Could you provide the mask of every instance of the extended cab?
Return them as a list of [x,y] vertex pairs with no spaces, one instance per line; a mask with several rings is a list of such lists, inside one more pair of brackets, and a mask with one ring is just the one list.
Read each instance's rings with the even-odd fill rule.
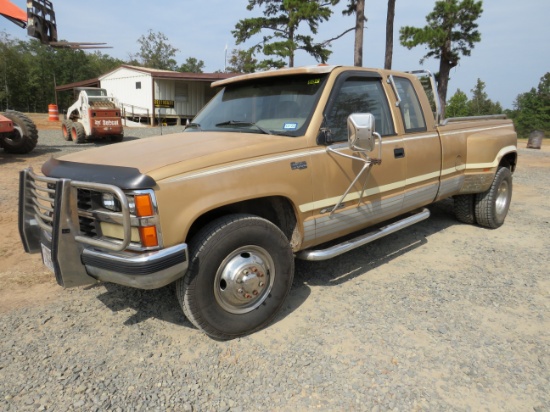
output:
[[433,76],[372,69],[320,65],[249,74],[216,82],[221,90],[182,133],[132,141],[120,145],[83,151],[47,161],[39,174],[30,168],[21,172],[19,226],[26,252],[41,252],[44,262],[54,273],[59,284],[68,287],[103,281],[141,288],[157,288],[176,281],[177,296],[185,314],[195,326],[216,339],[229,339],[251,333],[268,324],[280,309],[293,281],[294,259],[326,260],[429,217],[427,205],[453,196],[457,219],[491,228],[502,226],[510,204],[512,191],[512,175],[517,162],[516,137],[512,122],[501,116],[441,120],[438,102],[430,102],[422,83],[434,84]]

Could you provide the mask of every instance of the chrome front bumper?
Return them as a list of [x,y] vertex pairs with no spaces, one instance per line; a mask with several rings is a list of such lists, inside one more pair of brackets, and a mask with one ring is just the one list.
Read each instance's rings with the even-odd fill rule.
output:
[[169,284],[181,277],[186,273],[188,266],[188,253],[186,244],[182,244],[150,253],[139,254],[107,253],[92,249],[83,249],[82,261],[88,275],[99,281],[115,283],[127,286],[143,289],[155,289]]
[[[105,185],[95,185],[83,182],[74,182],[68,179],[52,179],[35,175],[31,169],[25,169],[20,176],[19,211],[19,232],[26,252],[33,253],[41,251],[44,263],[54,272],[57,282],[64,287],[72,287],[95,283],[99,281],[110,282],[143,289],[152,289],[164,286],[183,276],[188,269],[188,249],[185,243],[153,251],[137,253],[121,249],[129,244],[129,237],[118,244],[111,245],[106,242],[88,238],[81,233],[75,193],[76,187],[97,187],[117,193],[117,187]],[[129,224],[128,212],[124,212],[124,225]],[[37,188],[37,182],[48,184],[47,188]],[[125,226],[125,237],[129,236],[130,230]]]

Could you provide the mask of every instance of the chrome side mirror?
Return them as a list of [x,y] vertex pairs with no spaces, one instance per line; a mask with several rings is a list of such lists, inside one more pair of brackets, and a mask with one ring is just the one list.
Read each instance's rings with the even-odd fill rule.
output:
[[348,141],[350,149],[357,152],[370,152],[374,150],[375,144],[375,116],[369,113],[363,114],[355,113],[350,115],[349,116],[347,121],[348,133]]

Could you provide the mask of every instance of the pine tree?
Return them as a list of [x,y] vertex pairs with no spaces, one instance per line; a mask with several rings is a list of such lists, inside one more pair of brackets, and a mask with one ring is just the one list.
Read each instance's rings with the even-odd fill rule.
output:
[[232,32],[237,44],[240,44],[263,32],[271,32],[268,34],[264,34],[261,41],[252,47],[253,51],[262,53],[267,56],[275,56],[275,59],[267,59],[262,62],[264,66],[281,67],[285,65],[284,59],[288,59],[288,66],[293,68],[296,50],[303,50],[312,56],[318,61],[325,63],[332,52],[324,44],[315,42],[312,36],[299,33],[299,29],[302,24],[306,24],[311,34],[317,34],[319,24],[328,20],[332,14],[331,6],[337,4],[339,0],[314,1],[302,0],[250,0],[247,9],[250,11],[257,7],[263,8],[263,16],[243,19],[238,22]]
[[450,70],[458,65],[461,56],[470,56],[475,43],[481,41],[481,37],[476,20],[482,15],[482,1],[470,0],[442,0],[436,2],[434,10],[425,17],[428,24],[421,28],[406,26],[400,29],[400,43],[409,49],[421,45],[425,45],[429,51],[421,60],[421,64],[427,59],[432,57],[440,60],[439,69],[438,93],[442,106],[442,112],[444,116]]

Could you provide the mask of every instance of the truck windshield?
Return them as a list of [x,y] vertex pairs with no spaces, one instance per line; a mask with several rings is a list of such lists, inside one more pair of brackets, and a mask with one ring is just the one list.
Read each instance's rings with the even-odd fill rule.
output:
[[326,74],[304,75],[273,77],[242,82],[228,85],[213,98],[193,120],[191,124],[185,130],[189,132],[202,131],[231,131],[249,133],[261,133],[294,136],[303,135],[309,123],[322,90],[325,83]]

